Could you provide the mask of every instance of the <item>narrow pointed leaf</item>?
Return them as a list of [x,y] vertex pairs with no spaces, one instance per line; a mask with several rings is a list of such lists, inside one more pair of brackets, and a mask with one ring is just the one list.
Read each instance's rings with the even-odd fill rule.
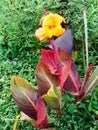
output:
[[71,67],[71,60],[69,60],[64,66],[62,69],[60,76],[60,86],[59,84],[60,87],[61,92],[63,88],[65,82],[68,77]]
[[81,97],[81,95],[84,91],[85,86],[87,82],[90,75],[90,73],[94,65],[94,63],[90,64],[90,65],[87,69],[86,74],[84,79],[84,83],[83,81],[82,86],[79,94]]
[[36,76],[38,87],[38,91],[40,95],[46,94],[48,90],[49,90],[51,86],[56,85],[54,86],[58,86],[58,83],[57,76],[56,76],[52,74],[51,73],[47,66],[46,66],[42,60],[41,59],[37,65],[36,70]]
[[11,80],[11,89],[12,95],[14,99],[14,101],[18,108],[22,111],[27,115],[32,118],[36,120],[37,116],[35,102],[36,99],[38,94],[37,95],[37,90],[32,86],[27,82],[29,81],[26,81],[26,80],[22,78],[17,76],[13,76]]
[[48,127],[48,123],[47,114],[46,108],[43,98],[39,97],[41,98],[37,99],[36,103],[37,113],[37,120],[35,126],[41,129],[43,128],[47,128]]
[[[55,40],[55,45],[59,48],[60,48],[65,51],[70,55],[71,55],[73,44],[72,35],[70,29],[67,29],[64,34],[63,34]],[[53,47],[49,44],[48,46],[51,48]]]
[[79,93],[79,92],[81,86],[81,82],[80,77],[77,70],[75,65],[74,62],[72,62],[71,67],[68,78],[66,80],[64,84],[64,89],[69,93],[73,95],[78,95]]
[[60,107],[61,103],[61,94],[59,88],[60,87],[54,87],[52,85],[47,94],[43,95],[45,101],[49,108],[54,109],[60,109],[61,105]]
[[83,96],[85,96],[91,93],[94,89],[94,88],[98,86],[98,66],[97,66],[94,72],[92,72],[91,76],[88,81],[85,88],[85,95]]

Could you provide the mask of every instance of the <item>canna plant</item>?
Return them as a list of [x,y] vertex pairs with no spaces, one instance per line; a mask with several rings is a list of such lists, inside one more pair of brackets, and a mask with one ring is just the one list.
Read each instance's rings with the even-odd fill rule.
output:
[[41,50],[41,54],[40,59],[36,67],[35,76],[36,74],[37,87],[33,86],[30,84],[24,79],[18,76],[12,76],[11,83],[11,88],[12,96],[16,105],[21,111],[21,119],[29,121],[34,127],[42,129],[47,128],[49,123],[53,123],[54,120],[50,118],[48,114],[47,109],[48,108],[56,110],[60,118],[61,115],[62,117],[62,99],[65,91],[75,97],[76,101],[76,102],[81,100],[87,96],[98,84],[98,65],[92,75],[90,76],[90,73],[94,65],[93,63],[88,66],[84,80],[85,81],[82,81],[78,72],[75,64],[71,57],[70,57],[72,50],[73,43],[72,42],[72,37],[70,29],[66,29],[61,25],[66,24],[66,22],[63,17],[57,14],[49,13],[46,9],[45,11],[45,15],[41,18],[40,23],[42,27],[40,27],[35,33],[35,37],[36,35],[37,39],[41,41],[41,40],[48,39],[49,41],[46,48],[42,48]]

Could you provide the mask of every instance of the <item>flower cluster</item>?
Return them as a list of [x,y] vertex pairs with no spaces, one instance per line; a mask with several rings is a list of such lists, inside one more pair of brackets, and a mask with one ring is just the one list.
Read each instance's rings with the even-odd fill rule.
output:
[[50,13],[47,14],[41,18],[40,23],[40,25],[43,27],[40,27],[40,28],[36,30],[35,35],[37,38],[37,39],[41,41],[41,40],[45,39],[49,39],[53,37],[53,36],[57,36],[57,37],[64,33],[65,31],[66,30],[62,27],[62,23],[64,23],[65,25],[66,22],[64,18],[58,14],[54,13],[56,14]]

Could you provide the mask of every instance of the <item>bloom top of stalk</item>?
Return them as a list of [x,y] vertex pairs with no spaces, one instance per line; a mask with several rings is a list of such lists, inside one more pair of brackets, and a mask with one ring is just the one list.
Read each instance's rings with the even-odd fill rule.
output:
[[53,36],[57,36],[57,37],[64,33],[65,31],[65,30],[62,26],[61,24],[64,23],[65,25],[66,22],[64,18],[58,14],[54,13],[56,14],[50,13],[46,15],[41,18],[40,23],[40,25],[43,27],[40,27],[40,28],[36,30],[35,35],[37,38],[37,39],[41,41],[41,40],[46,39],[52,38]]

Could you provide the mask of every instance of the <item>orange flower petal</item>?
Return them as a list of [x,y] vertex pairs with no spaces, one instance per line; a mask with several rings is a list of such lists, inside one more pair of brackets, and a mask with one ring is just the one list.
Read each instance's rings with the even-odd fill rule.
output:
[[42,41],[44,39],[51,38],[52,36],[52,32],[50,30],[42,28],[40,28],[36,30],[35,35],[38,40]]
[[64,30],[66,29],[62,28],[61,23],[64,22],[65,24],[65,19],[61,16],[57,14],[50,13],[48,14],[47,15],[42,17],[40,21],[40,25],[42,25],[42,28],[37,29],[35,33],[35,37],[36,36],[39,41],[40,39],[40,41],[44,39],[51,38],[54,36],[58,36],[64,33],[66,31]]

